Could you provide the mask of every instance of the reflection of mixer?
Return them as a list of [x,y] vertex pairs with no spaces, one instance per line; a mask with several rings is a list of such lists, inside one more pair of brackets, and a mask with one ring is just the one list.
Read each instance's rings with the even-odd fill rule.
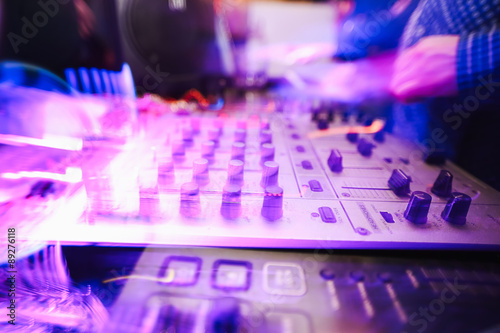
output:
[[[85,187],[89,198],[87,211],[79,221],[66,221],[58,229],[61,240],[85,243],[94,242],[140,244],[214,245],[254,247],[359,248],[389,248],[498,246],[500,237],[500,195],[450,163],[435,165],[439,160],[424,162],[419,149],[386,133],[354,133],[353,129],[369,132],[380,130],[378,120],[369,127],[359,127],[354,118],[332,108],[310,114],[286,104],[280,106],[283,112],[273,112],[275,104],[264,100],[230,105],[216,115],[212,113],[191,113],[189,117],[169,115],[159,117],[144,115],[142,137],[118,153],[101,150],[95,153],[84,170]],[[29,237],[46,238],[43,232]]]

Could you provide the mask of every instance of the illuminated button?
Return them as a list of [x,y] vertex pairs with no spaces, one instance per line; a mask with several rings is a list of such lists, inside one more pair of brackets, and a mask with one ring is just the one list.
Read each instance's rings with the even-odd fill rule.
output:
[[269,144],[272,143],[272,132],[269,130],[262,130],[260,134],[260,141],[261,145],[265,144]]
[[206,141],[201,143],[201,156],[204,158],[211,158],[214,156],[215,144],[213,141]]
[[306,170],[312,170],[313,168],[313,167],[310,161],[306,160],[303,160],[301,163],[302,167]]
[[452,187],[453,176],[450,171],[445,170],[441,170],[439,175],[438,176],[431,189],[431,192],[438,196],[438,197],[447,198],[451,195]]
[[185,155],[185,146],[183,142],[179,140],[175,140],[177,141],[173,141],[172,146],[172,156],[175,158],[184,157]]
[[411,177],[407,176],[401,169],[394,169],[388,183],[389,188],[398,196],[405,196],[409,195],[411,191],[410,188]]
[[337,149],[332,149],[329,157],[327,161],[328,166],[332,172],[340,172],[343,170],[342,157],[341,152]]
[[332,209],[329,207],[328,207],[324,206],[326,207],[321,207],[318,209],[321,217],[322,221],[326,223],[334,223],[337,221],[334,214]]
[[247,133],[246,129],[236,129],[234,133],[234,140],[237,142],[245,142],[246,140]]
[[247,291],[250,287],[251,283],[252,263],[245,261],[221,260],[217,260],[213,266],[211,278],[211,282],[212,288],[228,291]]
[[176,256],[168,256],[165,260],[158,273],[158,283],[162,284],[180,286],[192,286],[196,284],[198,280],[201,268],[202,262],[201,258],[196,257]]
[[261,211],[261,215],[266,219],[270,221],[275,221],[279,219],[283,216],[283,189],[276,185],[272,185],[274,186],[269,186],[265,188],[265,192],[264,196],[263,205]]
[[261,157],[260,161],[261,165],[268,161],[273,161],[275,156],[275,146],[272,144],[268,144],[263,144],[261,147]]
[[289,296],[303,296],[306,292],[306,283],[303,269],[299,265],[291,263],[269,262],[264,264],[263,271],[263,290],[270,294]]
[[307,183],[309,183],[309,188],[310,186],[311,191],[316,192],[323,192],[323,189],[319,181],[315,180],[311,180]]
[[404,213],[404,217],[408,220],[416,224],[423,224],[427,222],[427,216],[431,202],[432,198],[429,194],[421,191],[416,191],[412,193],[410,200],[406,209]]
[[241,215],[241,186],[234,184],[228,184],[224,186],[223,190],[221,208],[220,212],[222,216],[228,219],[235,219]]
[[206,185],[210,182],[209,177],[208,160],[203,158],[199,159],[198,159],[193,162],[193,181],[199,185],[201,186]]
[[305,148],[303,146],[299,145],[297,146],[296,147],[296,151],[300,153],[304,153],[305,152]]
[[450,197],[441,215],[443,219],[453,224],[462,225],[466,223],[466,218],[470,207],[471,201],[471,197],[465,194],[457,192],[453,192]]
[[228,177],[227,182],[231,184],[242,185],[244,180],[244,162],[240,160],[230,160],[228,164]]
[[279,166],[279,164],[273,161],[269,161],[264,163],[264,164],[261,181],[260,183],[261,187],[266,188],[267,186],[276,185],[278,184]]
[[231,153],[231,159],[235,160],[239,160],[244,161],[245,159],[245,143],[241,142],[235,142],[232,144]]

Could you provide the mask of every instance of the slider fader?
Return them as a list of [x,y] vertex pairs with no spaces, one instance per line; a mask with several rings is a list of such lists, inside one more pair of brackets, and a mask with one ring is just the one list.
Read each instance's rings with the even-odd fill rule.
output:
[[[500,246],[500,194],[451,163],[426,163],[419,147],[383,131],[379,119],[362,125],[354,117],[337,112],[330,112],[325,116],[311,115],[310,110],[284,106],[278,112],[272,107],[278,104],[264,100],[229,105],[219,112],[203,111],[183,115],[143,116],[140,134],[117,152],[99,155],[97,150],[84,171],[84,186],[74,196],[76,201],[86,197],[85,209],[79,221],[61,228],[60,237],[66,241],[141,244],[168,244],[190,246],[209,246],[307,248],[486,248]],[[29,236],[43,238],[43,233]]]

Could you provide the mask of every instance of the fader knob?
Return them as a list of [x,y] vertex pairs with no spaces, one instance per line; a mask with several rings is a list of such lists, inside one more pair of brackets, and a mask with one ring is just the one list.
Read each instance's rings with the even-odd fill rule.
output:
[[283,189],[276,185],[272,185],[274,186],[269,186],[265,188],[265,192],[261,214],[264,218],[270,221],[274,221],[277,220],[283,216]]
[[471,202],[471,197],[465,194],[458,192],[453,192],[444,209],[441,215],[443,219],[453,224],[462,225],[466,223],[466,218]]
[[245,142],[246,140],[247,133],[246,129],[241,129],[239,128],[235,130],[234,135],[234,140],[237,142]]
[[394,169],[388,183],[389,188],[398,196],[405,196],[409,194],[411,192],[410,187],[411,177],[407,176],[401,169]]
[[231,153],[231,159],[235,160],[239,160],[244,161],[245,159],[245,143],[241,142],[235,142],[232,144]]
[[275,146],[272,144],[266,143],[268,144],[263,144],[261,148],[261,162],[260,160],[261,165],[265,165],[263,164],[268,161],[273,161],[275,156]]
[[327,163],[329,167],[332,172],[341,172],[343,168],[342,160],[342,156],[338,149],[332,149],[329,158],[328,157]]
[[327,118],[319,118],[317,122],[317,126],[318,130],[325,130],[329,128],[329,122]]
[[408,220],[416,224],[423,224],[427,222],[427,216],[432,198],[429,194],[421,191],[416,191],[412,193],[410,200],[406,209],[404,213],[404,217]]
[[431,189],[431,192],[440,197],[446,198],[450,196],[452,190],[452,186],[453,176],[449,171],[445,170],[441,170],[439,175],[438,176]]
[[193,182],[201,186],[206,185],[210,182],[209,178],[208,161],[207,159],[201,158],[202,159],[198,159],[193,162]]
[[243,184],[244,176],[244,162],[240,160],[230,160],[228,164],[228,177],[227,182],[230,184],[236,184],[241,186]]
[[273,161],[269,161],[264,163],[263,171],[262,173],[261,184],[260,182],[261,187],[265,188],[272,185],[276,185],[278,184],[279,164]]
[[364,138],[361,138],[358,142],[357,149],[360,154],[365,157],[368,157],[372,155],[372,150],[376,146]]
[[220,212],[222,216],[229,219],[233,219],[238,217],[241,213],[241,187],[235,184],[228,184],[224,186],[223,190],[221,208]]
[[262,130],[260,134],[260,141],[261,145],[268,143],[272,143],[272,131],[268,130]]
[[350,132],[348,133],[347,133],[346,137],[349,142],[353,143],[357,142],[359,135],[358,133],[354,132]]

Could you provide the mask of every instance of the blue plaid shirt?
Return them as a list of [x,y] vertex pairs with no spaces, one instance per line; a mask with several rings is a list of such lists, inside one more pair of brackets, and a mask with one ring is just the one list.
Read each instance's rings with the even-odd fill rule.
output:
[[[424,37],[434,35],[460,35],[457,53],[457,79],[459,96],[452,98],[431,98],[422,103],[410,104],[396,104],[394,110],[394,133],[425,146],[426,150],[440,150],[445,152],[448,157],[478,177],[500,190],[500,133],[500,110],[496,109],[500,104],[500,0],[420,0],[417,7],[408,21],[400,41],[400,51],[410,47]],[[439,142],[434,141],[432,132],[444,130],[447,139]],[[457,104],[463,111],[457,111]]]

